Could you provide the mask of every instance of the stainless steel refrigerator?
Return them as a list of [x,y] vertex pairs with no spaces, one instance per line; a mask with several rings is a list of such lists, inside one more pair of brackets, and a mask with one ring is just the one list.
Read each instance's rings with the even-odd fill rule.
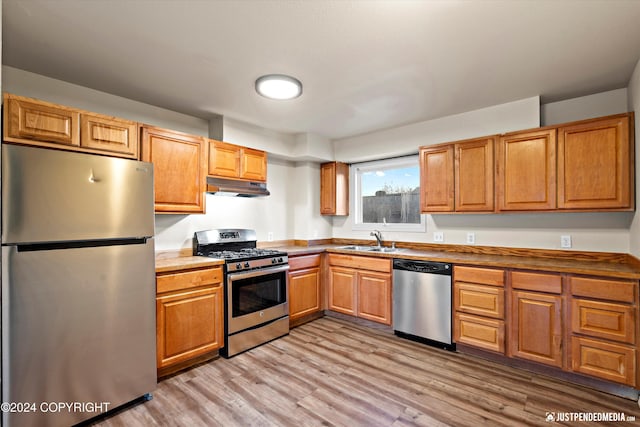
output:
[[152,392],[156,386],[154,233],[153,170],[151,163],[32,147],[2,144],[2,377],[3,427],[46,426],[68,426],[90,418]]

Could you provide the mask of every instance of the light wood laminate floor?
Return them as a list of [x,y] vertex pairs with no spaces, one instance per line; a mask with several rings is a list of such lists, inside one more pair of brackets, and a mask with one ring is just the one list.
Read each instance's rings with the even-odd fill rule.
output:
[[386,331],[364,327],[341,319],[326,317],[293,329],[289,335],[229,359],[218,359],[160,382],[151,401],[135,405],[95,424],[101,426],[336,426],[461,426],[575,425],[579,426],[638,425],[638,422],[609,423],[599,422],[550,423],[544,420],[548,412],[623,412],[640,420],[640,411],[636,402],[458,353],[453,353],[398,338]]

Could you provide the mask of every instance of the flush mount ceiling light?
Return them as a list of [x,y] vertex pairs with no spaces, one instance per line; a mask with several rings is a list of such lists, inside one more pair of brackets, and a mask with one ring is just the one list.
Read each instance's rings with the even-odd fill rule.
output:
[[290,76],[278,74],[271,74],[259,77],[255,83],[255,90],[262,96],[270,99],[283,100],[287,100],[299,97],[302,93],[302,85],[300,81]]

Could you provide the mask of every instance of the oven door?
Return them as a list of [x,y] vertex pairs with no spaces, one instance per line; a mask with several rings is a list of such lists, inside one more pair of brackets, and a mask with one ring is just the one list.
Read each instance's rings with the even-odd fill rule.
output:
[[287,272],[289,265],[281,266],[244,272],[236,272],[227,274],[227,319],[228,335],[280,318],[289,314]]

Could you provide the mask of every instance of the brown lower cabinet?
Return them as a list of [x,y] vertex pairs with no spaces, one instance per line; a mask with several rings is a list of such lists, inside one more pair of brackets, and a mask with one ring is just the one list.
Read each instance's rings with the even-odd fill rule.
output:
[[454,306],[454,342],[513,358],[533,362],[598,379],[633,387],[639,385],[637,347],[639,330],[638,307],[638,281],[545,272],[509,270],[467,266],[455,266],[453,278]]
[[215,267],[162,273],[157,274],[156,314],[157,318],[157,366],[159,375],[170,372],[172,367],[179,369],[189,366],[190,361],[199,361],[201,356],[214,355],[223,345],[223,302],[222,271],[221,267]]
[[289,287],[289,307],[290,321],[294,321],[319,312],[322,310],[321,286],[321,254],[314,254],[302,256],[289,257],[289,265],[290,269],[288,273]]
[[504,270],[485,268],[461,266],[454,266],[453,277],[454,287],[454,341],[502,354],[505,354],[505,309]]
[[329,254],[329,276],[328,309],[338,312],[358,317],[387,325],[391,325],[391,309],[392,301],[391,286],[391,259],[347,255]]
[[638,311],[638,281],[576,276],[567,276],[571,301],[570,308],[571,312],[569,324],[571,336],[570,363],[571,371],[635,387],[638,385],[637,373]]
[[530,292],[512,291],[512,310],[510,328],[511,356],[559,367],[563,367],[562,346],[562,296]]

